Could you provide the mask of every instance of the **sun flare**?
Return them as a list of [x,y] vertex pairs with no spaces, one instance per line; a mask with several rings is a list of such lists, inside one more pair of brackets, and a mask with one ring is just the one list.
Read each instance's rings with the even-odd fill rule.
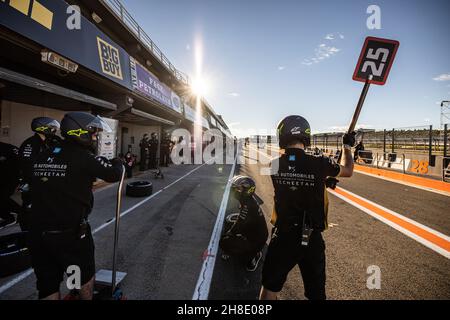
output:
[[196,95],[197,96],[205,96],[209,91],[209,87],[208,83],[205,78],[199,77],[195,79],[193,79],[191,87],[192,93]]

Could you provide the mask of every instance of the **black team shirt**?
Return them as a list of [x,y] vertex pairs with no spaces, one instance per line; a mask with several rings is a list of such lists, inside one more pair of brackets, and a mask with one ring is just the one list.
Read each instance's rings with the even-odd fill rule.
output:
[[319,231],[323,231],[327,228],[328,224],[327,220],[328,206],[327,196],[325,186],[325,180],[328,176],[335,177],[339,174],[340,168],[338,164],[328,157],[321,156],[319,157],[306,154],[304,150],[300,149],[291,149],[287,148],[282,156],[272,161],[271,176],[275,192],[274,203],[275,225],[284,224],[289,221],[294,221],[302,223],[305,211],[307,215],[306,220],[310,226]]
[[60,146],[43,152],[39,154],[33,164],[32,179],[32,231],[41,231],[64,230],[77,227],[83,218],[87,217],[93,206],[93,198],[92,187],[96,177],[109,182],[114,182],[121,179],[122,165],[120,161],[109,162],[106,158],[96,157],[88,150],[76,144],[68,142],[62,142]]

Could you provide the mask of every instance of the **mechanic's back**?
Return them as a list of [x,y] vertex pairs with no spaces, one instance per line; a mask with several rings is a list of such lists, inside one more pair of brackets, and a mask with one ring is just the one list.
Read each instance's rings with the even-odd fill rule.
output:
[[[338,175],[340,171],[339,165],[329,158],[322,156],[315,156],[307,154],[304,150],[296,148],[288,148],[279,159],[273,160],[278,162],[278,172],[273,172],[272,179],[275,192],[275,210],[279,223],[283,223],[284,219],[296,218],[301,218],[303,211],[309,211],[314,229],[321,231],[327,228],[327,209],[328,207],[327,194],[325,190],[325,181],[328,176],[334,177]],[[273,161],[272,168],[277,167]]]
[[107,160],[99,157],[95,158],[91,151],[80,145],[69,140],[64,140],[59,147],[45,151],[38,155],[34,163],[33,174],[33,206],[32,225],[34,229],[53,230],[62,230],[72,228],[78,225],[82,219],[87,217],[91,210],[93,205],[92,185],[97,177],[108,182],[113,182],[119,180],[121,173],[121,164],[117,161],[114,165]]

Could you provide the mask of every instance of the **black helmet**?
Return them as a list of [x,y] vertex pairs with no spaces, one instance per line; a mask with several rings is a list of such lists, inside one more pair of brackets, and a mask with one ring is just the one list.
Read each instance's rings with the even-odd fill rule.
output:
[[296,115],[292,115],[285,118],[278,124],[277,129],[277,133],[279,141],[279,146],[283,149],[289,144],[296,141],[303,143],[306,147],[310,145],[311,135],[311,131],[310,126],[307,120],[300,116]]
[[32,131],[38,133],[46,135],[46,136],[51,135],[55,135],[60,126],[59,122],[57,120],[47,117],[38,117],[33,119],[31,123],[31,127]]
[[234,177],[233,177],[231,181],[231,186],[233,193],[234,197],[239,200],[240,200],[251,197],[255,193],[256,185],[253,179],[248,176],[238,175]]
[[101,131],[112,132],[112,130],[108,124],[103,120],[99,117],[85,112],[70,112],[65,115],[61,122],[61,132],[62,136],[68,140],[76,142],[86,147],[92,147],[93,143],[92,135]]

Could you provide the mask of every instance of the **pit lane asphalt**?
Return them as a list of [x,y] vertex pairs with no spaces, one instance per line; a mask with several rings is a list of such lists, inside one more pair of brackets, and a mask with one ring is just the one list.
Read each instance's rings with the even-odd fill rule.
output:
[[[332,225],[324,234],[326,245],[327,269],[327,299],[450,299],[450,260],[437,253],[335,196],[329,194],[329,221]],[[450,197],[356,173],[350,178],[342,178],[339,186],[354,193],[445,234],[450,235]],[[255,299],[259,294],[262,265],[253,273],[245,272],[244,267],[233,261],[223,261],[219,258],[216,263],[209,299]],[[242,164],[239,173],[249,175],[256,180],[256,192],[265,202],[262,208],[269,222],[273,204],[273,189],[270,177],[260,174],[261,164]],[[288,279],[280,295],[281,300],[304,299],[303,286],[298,268],[294,268],[289,275]],[[377,265],[381,271],[381,289],[369,290],[366,285],[368,276],[367,267]]]
[[[118,270],[129,273],[121,285],[127,299],[191,299],[202,264],[202,255],[208,244],[232,165],[211,165],[207,164],[202,166],[184,165],[163,168],[165,180],[155,179],[148,173],[132,180],[150,180],[156,192],[193,170],[198,169],[171,186],[125,216],[121,218],[118,257]],[[115,217],[116,185],[96,190],[94,209],[90,216],[90,222],[93,230]],[[96,250],[96,269],[111,269],[114,227],[112,223],[94,235]],[[1,294],[0,299],[36,299],[35,278],[33,273]],[[143,198],[132,198],[123,196],[122,212],[140,202]],[[12,276],[0,280],[0,287],[12,280],[16,276]],[[61,289],[67,293],[62,282]]]

